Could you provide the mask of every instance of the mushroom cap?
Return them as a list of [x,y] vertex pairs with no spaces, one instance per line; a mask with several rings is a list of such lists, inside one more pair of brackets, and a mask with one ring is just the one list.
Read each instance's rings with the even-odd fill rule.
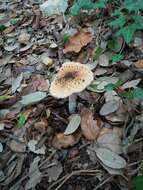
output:
[[93,79],[93,74],[89,67],[86,66],[86,65],[76,62],[65,62],[59,70],[55,78],[52,82],[50,88],[50,94],[55,97],[58,98],[64,98],[69,96],[75,93],[81,92],[83,90],[90,84]]

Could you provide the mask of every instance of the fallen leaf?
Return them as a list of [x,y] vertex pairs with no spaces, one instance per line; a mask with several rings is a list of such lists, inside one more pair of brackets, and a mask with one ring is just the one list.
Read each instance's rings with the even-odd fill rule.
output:
[[65,44],[64,53],[73,52],[74,52],[78,53],[81,49],[81,48],[85,46],[90,42],[91,42],[92,38],[92,34],[87,30],[89,29],[83,28],[82,29],[69,39],[69,41]]
[[31,107],[30,109],[27,110],[21,114],[18,120],[18,125],[19,127],[23,127],[27,120],[29,116],[32,111]]
[[42,53],[44,54],[40,55],[40,58],[43,63],[47,66],[49,66],[53,65],[54,62],[53,59],[52,59],[49,57],[48,56],[46,53]]
[[25,31],[21,31],[21,33],[18,38],[18,41],[23,44],[27,44],[28,43],[30,38],[30,34],[29,34]]
[[49,84],[48,80],[45,80],[43,76],[39,74],[37,75],[32,75],[32,76],[29,83],[28,82],[27,88],[26,86],[23,90],[23,94],[25,95],[26,94],[32,93],[38,91],[47,92],[49,88]]
[[26,151],[26,144],[25,144],[21,142],[19,142],[15,140],[11,140],[9,144],[9,148],[10,147],[12,151],[19,153],[27,152]]
[[4,123],[0,123],[0,131],[4,130]]
[[30,140],[28,143],[28,147],[30,151],[35,153],[38,154],[45,154],[45,148],[47,148],[43,145],[41,148],[37,149],[36,146],[38,142],[35,140]]
[[21,155],[20,153],[19,155],[15,154],[11,154],[10,160],[9,158],[6,162],[6,168],[5,168],[7,172],[5,174],[5,179],[2,183],[2,185],[7,186],[9,184],[13,181],[21,174],[23,166],[23,163],[25,159],[25,155],[23,154]]
[[81,128],[82,132],[86,139],[91,140],[95,140],[99,134],[100,130],[101,121],[98,120],[94,120],[93,117],[93,113],[88,109],[83,107],[81,110]]
[[119,101],[111,100],[107,102],[101,107],[100,111],[100,115],[105,116],[116,111],[119,107],[120,106]]
[[41,6],[40,4],[40,8],[44,16],[50,16],[56,14],[60,15],[65,12],[68,6],[68,0],[47,0],[49,1],[45,1]]
[[81,120],[81,119],[80,115],[76,114],[72,115],[72,116],[68,125],[64,133],[66,135],[68,135],[74,133],[78,128],[80,124]]
[[58,149],[70,147],[76,144],[76,142],[77,144],[80,138],[80,134],[74,135],[76,136],[70,135],[64,135],[64,133],[59,133],[55,135],[53,139],[52,144],[54,147]]
[[136,88],[139,83],[140,83],[141,79],[134,79],[136,80],[132,80],[127,82],[120,87],[120,88],[124,90],[130,88]]
[[17,78],[13,79],[12,84],[12,93],[15,93],[18,88],[20,87],[21,83],[21,82],[23,79],[23,73],[21,73]]
[[1,142],[0,143],[0,154],[3,150],[3,146]]
[[118,80],[118,78],[116,77],[108,77],[104,76],[106,77],[101,77],[97,79],[92,81],[91,85],[88,87],[86,88],[89,90],[95,92],[104,92],[105,90],[105,86],[106,86],[111,83],[116,84],[116,83]]
[[108,173],[110,173],[112,175],[122,175],[124,171],[122,170],[124,169],[115,169],[108,167],[102,163],[100,163],[103,167],[104,169],[108,171]]
[[97,140],[97,144],[98,142],[99,147],[106,148],[107,148],[118,154],[121,154],[122,153],[122,149],[121,138],[116,134],[118,133],[111,132],[109,133],[103,134],[103,135],[98,137]]
[[48,126],[48,122],[44,117],[39,120],[41,121],[39,121],[34,124],[34,128],[38,131],[41,132],[45,131],[45,133]]
[[105,127],[104,127],[102,128],[101,129],[99,135],[99,137],[105,134],[109,133],[113,131],[113,129]]
[[0,101],[8,100],[14,98],[14,96],[7,95],[3,95],[1,96],[0,97]]
[[128,114],[126,106],[125,107],[122,103],[119,107],[119,109],[113,113],[111,113],[108,115],[106,115],[106,118],[108,122],[115,126],[116,125],[122,125],[126,120]]
[[103,54],[99,56],[99,65],[103,67],[108,67],[109,65],[109,57],[105,54]]
[[5,65],[9,62],[13,55],[8,55],[4,57],[5,58],[0,59],[0,66],[4,66]]
[[32,189],[37,185],[37,184],[41,182],[42,176],[42,174],[39,169],[38,164],[40,160],[40,158],[41,157],[37,156],[30,165],[29,171],[28,175],[30,179],[29,179],[27,183],[26,182],[25,190],[33,188]]
[[5,179],[5,175],[3,171],[1,169],[0,172],[0,182],[1,182]]
[[19,48],[19,44],[17,43],[13,44],[12,46],[12,44],[10,45],[6,45],[4,48],[5,50],[9,52],[12,51],[13,51]]
[[142,59],[138,60],[138,61],[134,63],[135,67],[140,68],[142,69],[143,67],[143,59]]
[[54,181],[56,181],[59,177],[62,172],[63,172],[63,168],[60,162],[56,162],[58,163],[54,163],[56,164],[52,166],[53,167],[48,168],[47,175],[48,173],[49,181],[48,179],[49,182]]
[[117,154],[110,150],[106,148],[96,148],[95,150],[97,157],[101,160],[104,165],[105,163],[105,166],[115,169],[120,169],[125,168],[127,164],[124,158],[123,158]]
[[22,96],[22,100],[19,102],[24,105],[28,105],[39,101],[45,98],[47,95],[45,92],[43,92],[37,91],[39,92],[35,92],[24,96]]

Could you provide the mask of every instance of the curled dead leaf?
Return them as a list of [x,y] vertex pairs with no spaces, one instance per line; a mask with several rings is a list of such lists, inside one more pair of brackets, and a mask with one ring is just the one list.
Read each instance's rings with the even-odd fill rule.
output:
[[78,143],[79,140],[81,136],[81,134],[79,133],[74,136],[75,135],[64,135],[64,133],[59,133],[55,135],[53,139],[52,144],[54,147],[58,149],[70,147]]
[[91,42],[92,38],[92,34],[86,29],[88,28],[82,28],[82,29],[69,39],[69,41],[65,44],[64,53],[73,52],[74,52],[78,53],[81,49],[81,48],[85,46],[90,42]]
[[84,107],[81,110],[81,128],[82,132],[86,139],[91,140],[95,140],[98,136],[100,131],[101,121],[99,119],[95,120],[93,118],[93,113],[88,109]]

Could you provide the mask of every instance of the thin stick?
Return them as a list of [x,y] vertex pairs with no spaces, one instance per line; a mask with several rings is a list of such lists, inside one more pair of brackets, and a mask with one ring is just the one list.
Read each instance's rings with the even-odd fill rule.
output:
[[90,176],[90,173],[98,173],[101,171],[97,170],[76,170],[78,171],[74,171],[70,174],[68,174],[64,176],[60,179],[51,185],[48,189],[49,190],[53,187],[60,182],[62,183],[54,190],[59,190],[67,180],[71,178],[72,176],[81,174],[82,173],[87,173],[84,175],[88,175],[88,172]]

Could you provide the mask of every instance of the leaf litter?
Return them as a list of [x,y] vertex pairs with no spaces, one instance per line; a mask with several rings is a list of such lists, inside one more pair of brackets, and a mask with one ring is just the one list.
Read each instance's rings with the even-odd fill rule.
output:
[[[133,178],[138,175],[143,174],[141,170],[142,156],[142,135],[143,89],[143,81],[142,77],[143,67],[143,61],[142,57],[143,49],[142,31],[135,32],[132,41],[127,45],[128,37],[124,32],[122,37],[114,35],[114,30],[107,24],[111,17],[110,13],[118,5],[113,2],[106,5],[105,1],[98,1],[94,4],[91,0],[83,1],[79,0],[75,1],[60,0],[36,1],[9,1],[0,1],[0,97],[0,186],[4,189],[64,189],[124,189],[128,189],[128,184],[132,184]],[[62,64],[69,61],[80,62],[90,68],[94,74],[94,79],[90,85],[83,91],[77,94],[76,107],[71,115],[68,109],[68,98],[58,99],[49,95],[49,88],[53,78],[60,68]],[[130,2],[130,8],[134,7]],[[74,77],[73,73],[69,78]]]

